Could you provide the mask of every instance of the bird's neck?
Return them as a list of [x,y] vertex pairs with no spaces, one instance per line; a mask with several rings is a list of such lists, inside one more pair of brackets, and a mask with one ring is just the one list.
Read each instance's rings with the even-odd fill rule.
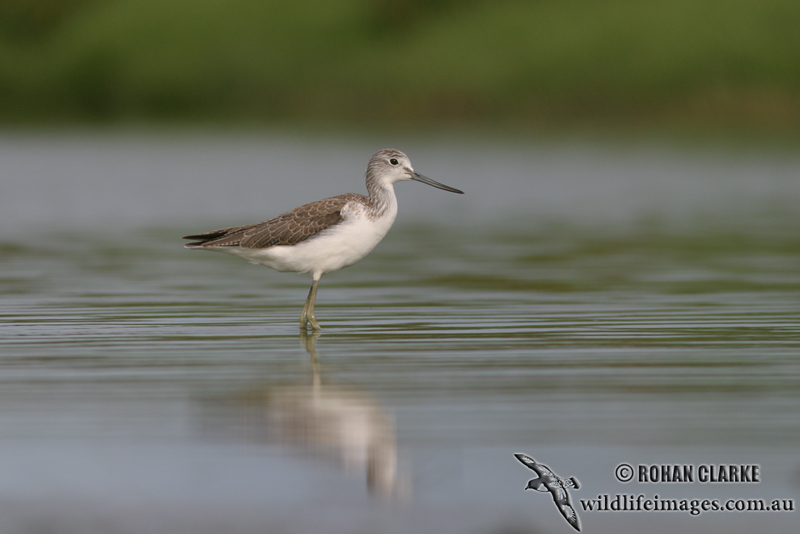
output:
[[396,198],[393,186],[390,184],[385,184],[372,179],[368,176],[366,182],[369,205],[376,217],[380,217],[388,211],[396,212],[397,206]]

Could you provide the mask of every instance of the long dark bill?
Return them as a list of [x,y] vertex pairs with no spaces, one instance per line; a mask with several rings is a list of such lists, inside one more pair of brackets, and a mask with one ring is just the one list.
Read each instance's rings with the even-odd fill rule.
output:
[[461,190],[451,187],[435,181],[425,176],[418,173],[414,172],[411,177],[412,180],[427,184],[440,189],[451,192],[461,194],[465,194]]

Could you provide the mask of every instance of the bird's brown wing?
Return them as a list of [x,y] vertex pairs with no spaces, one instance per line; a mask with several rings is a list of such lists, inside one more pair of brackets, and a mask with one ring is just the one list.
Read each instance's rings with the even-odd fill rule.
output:
[[195,240],[185,246],[191,248],[240,246],[246,248],[266,248],[282,245],[296,245],[343,221],[342,209],[348,202],[359,199],[360,195],[347,194],[325,199],[301,206],[267,221],[251,225],[227,228],[201,234],[187,236],[183,238]]

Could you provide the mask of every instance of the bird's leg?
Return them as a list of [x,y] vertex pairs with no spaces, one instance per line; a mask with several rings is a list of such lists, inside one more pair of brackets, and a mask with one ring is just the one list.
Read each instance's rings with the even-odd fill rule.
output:
[[300,316],[300,328],[305,330],[309,324],[314,330],[320,330],[321,328],[314,315],[315,300],[319,281],[319,277],[315,276],[302,312]]

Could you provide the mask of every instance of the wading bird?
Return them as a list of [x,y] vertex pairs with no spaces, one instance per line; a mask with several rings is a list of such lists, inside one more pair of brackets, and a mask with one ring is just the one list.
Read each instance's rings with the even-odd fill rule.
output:
[[352,265],[366,256],[384,237],[394,222],[397,212],[397,202],[393,184],[399,181],[414,180],[451,192],[463,194],[460,190],[441,184],[414,171],[409,159],[403,152],[392,149],[382,149],[372,156],[366,170],[367,196],[351,193],[335,196],[304,205],[261,223],[217,230],[183,237],[192,241],[184,246],[189,249],[210,250],[237,255],[255,264],[265,265],[280,272],[311,273],[313,281],[300,317],[300,328],[319,330],[320,326],[315,317],[315,301],[319,280],[324,274]]

